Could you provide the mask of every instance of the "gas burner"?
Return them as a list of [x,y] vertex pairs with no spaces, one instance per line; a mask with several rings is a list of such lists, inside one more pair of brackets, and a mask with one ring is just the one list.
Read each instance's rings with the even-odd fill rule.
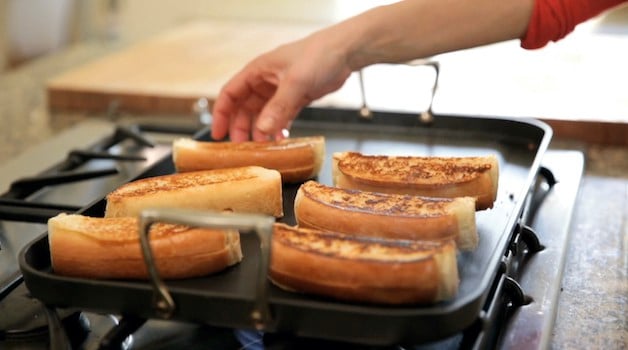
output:
[[48,307],[30,296],[28,291],[22,283],[0,303],[0,312],[3,316],[0,320],[0,348],[10,349],[14,347],[18,348],[27,346],[31,347],[44,348],[49,344],[52,349],[54,344],[71,344],[74,349],[85,341],[90,330],[89,321],[79,310],[56,310]]

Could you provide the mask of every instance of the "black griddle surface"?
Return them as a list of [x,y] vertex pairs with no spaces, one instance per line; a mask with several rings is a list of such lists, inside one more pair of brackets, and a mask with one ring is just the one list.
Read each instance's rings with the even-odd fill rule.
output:
[[[324,135],[326,139],[326,159],[317,181],[331,186],[331,154],[338,151],[356,151],[369,154],[440,156],[473,156],[496,154],[500,165],[499,190],[493,209],[477,212],[477,224],[480,240],[477,251],[458,253],[460,285],[458,294],[450,301],[427,305],[385,306],[342,302],[314,296],[286,292],[269,283],[269,302],[273,318],[266,326],[266,331],[287,333],[299,336],[373,345],[414,344],[440,339],[464,330],[476,321],[490,292],[501,261],[523,208],[524,200],[531,187],[552,134],[549,126],[534,120],[457,116],[436,116],[433,124],[423,125],[414,114],[375,112],[373,119],[363,121],[354,110],[320,109],[305,109],[291,131],[292,136]],[[52,274],[46,234],[26,246],[20,255],[20,265],[27,285],[33,295],[44,302],[59,307],[74,307],[99,312],[135,315],[148,318],[158,318],[152,304],[153,290],[147,281],[106,281],[64,277]],[[177,305],[173,319],[205,323],[216,326],[248,329],[254,327],[249,315],[254,305],[259,244],[254,235],[242,235],[243,262],[216,275],[166,283]],[[299,184],[284,186],[284,210],[286,215],[281,221],[294,225],[293,200]],[[140,177],[172,173],[174,169],[171,158],[165,158]],[[82,211],[84,215],[103,216],[105,203],[103,198]]]

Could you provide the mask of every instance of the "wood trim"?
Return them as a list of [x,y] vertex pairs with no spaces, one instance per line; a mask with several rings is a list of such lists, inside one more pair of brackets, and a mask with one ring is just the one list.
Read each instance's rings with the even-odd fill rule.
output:
[[546,119],[540,118],[553,128],[555,138],[572,139],[588,143],[609,145],[628,146],[628,122],[587,121],[577,120],[568,120]]
[[191,96],[185,96],[170,97],[147,95],[143,95],[136,93],[115,93],[107,94],[99,92],[81,91],[74,91],[67,89],[60,89],[50,88],[47,90],[48,106],[51,111],[56,112],[78,111],[92,113],[105,113],[113,108],[119,111],[141,114],[167,113],[176,114],[190,114],[194,113],[193,105],[201,97]]

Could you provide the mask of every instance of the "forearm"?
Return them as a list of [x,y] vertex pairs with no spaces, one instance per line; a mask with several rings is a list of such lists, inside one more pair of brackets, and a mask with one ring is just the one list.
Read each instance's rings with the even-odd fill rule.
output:
[[526,35],[522,37],[521,46],[527,49],[535,49],[543,47],[550,41],[556,41],[560,40],[573,31],[578,24],[598,15],[604,11],[623,3],[627,3],[628,0],[536,0]]
[[347,20],[329,28],[320,33],[327,41],[332,41],[331,46],[345,48],[346,63],[355,71],[370,64],[386,62],[391,63],[401,62],[442,53],[521,37],[525,34],[532,10],[534,0],[441,0],[437,1],[423,0],[407,0],[379,7]]
[[221,139],[228,133],[233,141],[242,141],[251,138],[264,141],[270,137],[284,137],[283,129],[289,129],[292,121],[301,109],[317,99],[341,87],[352,72],[375,63],[401,63],[442,53],[513,39],[521,39],[523,48],[543,47],[547,42],[558,40],[571,31],[576,24],[626,0],[406,0],[376,8],[314,33],[303,39],[282,45],[254,59],[224,85],[213,107],[212,138]]

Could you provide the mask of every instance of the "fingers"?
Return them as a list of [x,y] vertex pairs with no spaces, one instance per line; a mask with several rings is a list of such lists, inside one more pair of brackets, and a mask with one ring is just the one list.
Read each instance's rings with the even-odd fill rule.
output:
[[236,142],[240,142],[249,140],[251,133],[251,121],[256,117],[244,109],[240,109],[230,120],[229,132],[229,136],[230,140]]
[[266,62],[269,56],[262,56],[246,67],[226,84],[221,91],[214,105],[213,111],[212,138],[221,139],[229,134],[231,140],[237,142],[247,140],[251,137],[255,140],[266,140],[270,138],[286,138],[282,129],[288,129],[291,122],[299,111],[307,104],[305,90],[310,84],[295,78],[286,78],[284,69],[273,64]]
[[248,140],[251,136],[252,124],[263,107],[272,96],[275,90],[275,86],[262,80],[255,83],[249,83],[246,79],[258,80],[258,76],[243,71],[241,74],[233,78],[221,91],[217,99],[213,109],[212,138],[217,139],[221,139],[229,134],[231,140],[236,142]]
[[239,107],[230,121],[229,134],[232,141],[238,142],[245,141],[251,138],[251,134],[254,130],[252,126],[264,105],[266,104],[267,99],[255,93],[250,95],[248,99]]
[[245,94],[236,97],[232,96],[227,88],[222,91],[214,106],[211,136],[215,139],[223,139],[228,133],[231,140],[237,142],[245,141],[251,138],[255,140],[266,140],[270,138],[281,139],[286,138],[293,119],[304,105],[302,96],[294,93],[296,88],[281,87],[288,84],[282,84],[274,95],[268,86],[264,86],[264,89],[247,90]]
[[282,81],[274,95],[263,108],[260,113],[255,124],[255,130],[261,134],[273,136],[277,138],[285,138],[283,130],[289,130],[291,124],[293,120],[302,108],[309,102],[304,98],[305,94],[301,90],[300,85],[296,84],[291,84],[287,81]]
[[291,121],[286,127],[279,130],[273,135],[272,134],[268,134],[261,132],[258,128],[253,128],[252,135],[252,139],[256,141],[266,141],[271,139],[278,140],[282,140],[290,137],[290,133]]
[[231,111],[234,107],[234,101],[232,97],[223,89],[218,96],[212,110],[212,114],[211,137],[216,140],[223,139],[227,134],[230,122]]
[[212,118],[211,135],[213,139],[219,140],[226,137],[232,123],[231,119],[239,108],[239,104],[248,97],[252,93],[247,82],[243,71],[241,73],[233,77],[221,90],[214,104],[212,112]]

